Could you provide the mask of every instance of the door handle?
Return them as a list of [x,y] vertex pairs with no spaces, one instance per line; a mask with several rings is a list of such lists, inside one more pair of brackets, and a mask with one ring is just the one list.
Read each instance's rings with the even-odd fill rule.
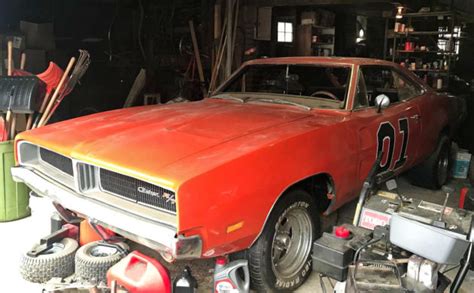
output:
[[417,114],[412,116],[409,118],[416,120],[420,120],[420,115]]

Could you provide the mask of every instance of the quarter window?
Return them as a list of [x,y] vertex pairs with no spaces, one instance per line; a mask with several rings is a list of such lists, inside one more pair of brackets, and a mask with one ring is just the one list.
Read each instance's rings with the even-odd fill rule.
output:
[[414,82],[410,80],[402,74],[390,67],[386,66],[362,66],[361,70],[363,74],[366,88],[369,106],[375,106],[375,99],[378,95],[383,94],[389,97],[391,104],[411,99],[422,94],[422,89]]

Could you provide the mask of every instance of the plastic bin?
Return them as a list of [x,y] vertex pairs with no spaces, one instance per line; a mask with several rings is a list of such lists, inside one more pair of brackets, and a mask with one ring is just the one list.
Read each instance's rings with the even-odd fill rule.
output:
[[456,157],[454,164],[453,171],[453,177],[455,178],[462,179],[466,179],[468,175],[469,167],[471,159],[471,154],[466,150],[462,150],[462,149],[457,152]]
[[15,165],[14,154],[14,141],[0,142],[0,222],[10,221],[20,219],[29,216],[31,213],[29,206],[29,190],[26,185],[14,182],[12,178],[10,169]]

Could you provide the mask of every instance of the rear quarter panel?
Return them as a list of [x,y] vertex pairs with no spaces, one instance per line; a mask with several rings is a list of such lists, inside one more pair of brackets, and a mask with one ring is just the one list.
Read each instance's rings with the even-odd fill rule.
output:
[[419,106],[422,124],[420,145],[418,151],[419,155],[416,163],[420,163],[428,157],[435,150],[441,133],[445,129],[449,129],[456,119],[456,112],[452,98],[435,92],[428,92],[424,98],[419,100]]

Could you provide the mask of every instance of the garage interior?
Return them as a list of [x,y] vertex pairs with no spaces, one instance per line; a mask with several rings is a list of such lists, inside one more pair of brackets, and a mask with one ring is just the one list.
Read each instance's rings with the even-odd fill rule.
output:
[[[474,229],[474,165],[470,156],[474,151],[474,1],[448,0],[226,0],[176,1],[124,0],[14,1],[0,0],[0,108],[1,120],[0,233],[4,235],[0,249],[2,292],[172,292],[471,292],[474,284]],[[117,219],[133,209],[131,197],[120,192],[133,194],[136,204],[139,192],[174,204],[166,216],[176,231],[174,238],[197,236],[207,250],[194,257],[179,259],[174,253],[159,251],[144,235],[131,236],[128,230],[74,209],[76,204],[93,198],[94,205],[105,198]],[[273,260],[273,245],[257,249],[275,213],[274,207],[293,207],[293,201],[281,202],[291,194],[303,198],[295,187],[306,185],[315,194],[325,195],[315,204],[318,224],[311,221],[309,237],[302,234],[300,242],[310,241],[307,252],[295,251],[294,260],[305,252],[304,262],[290,278],[273,265],[262,273],[266,253]],[[290,162],[300,151],[330,169],[339,164],[335,175],[301,175],[306,165]],[[69,154],[70,172],[52,173],[54,189],[40,187],[37,179],[29,181],[22,174],[60,169]],[[65,238],[75,242],[70,263],[55,262],[56,269],[46,269],[40,255],[50,255],[48,262],[66,250]],[[154,220],[145,219],[154,207],[154,201],[140,203],[135,230],[146,230]],[[76,251],[91,243],[101,243],[97,253],[79,265],[86,274],[79,277]],[[320,94],[336,98],[316,106],[301,103],[298,96],[315,97]],[[285,177],[299,184],[274,183],[285,188],[270,196],[263,185]],[[52,190],[75,189],[76,200],[60,200]],[[393,78],[403,90],[384,89],[387,79],[385,68],[392,68]],[[280,239],[276,223],[274,241],[284,244],[294,238],[296,227]],[[93,265],[112,250],[116,257],[99,270]],[[324,85],[312,88],[307,85],[322,80],[326,73],[337,92]],[[239,240],[232,235],[250,225],[259,228]],[[99,181],[106,175],[116,181],[107,195],[101,194],[107,187]],[[285,89],[275,93],[276,79],[283,73]],[[153,170],[169,172],[169,177],[153,177]],[[193,196],[182,187],[210,193]],[[80,173],[91,177],[90,181],[73,181]],[[253,102],[252,88],[265,88]],[[182,185],[167,182],[183,180],[192,175],[196,177]],[[138,258],[150,269],[132,267]],[[194,159],[188,148],[206,153]],[[308,122],[291,128],[287,126],[307,118]],[[330,150],[314,149],[317,145],[338,147]],[[47,167],[38,167],[47,157],[52,158]],[[340,152],[354,150],[352,160]],[[357,100],[361,91],[366,91],[366,101]],[[380,131],[390,124],[393,134]],[[194,212],[194,208],[210,207],[205,212]],[[176,227],[187,225],[182,235]],[[367,123],[367,132],[356,130]],[[453,126],[442,124],[446,116]],[[276,157],[265,157],[268,149]],[[237,182],[227,186],[218,181]],[[289,145],[278,147],[285,138]],[[207,247],[206,240],[218,243]],[[212,199],[213,191],[222,197]],[[209,202],[200,204],[200,196]],[[378,123],[371,131],[372,120]]]

